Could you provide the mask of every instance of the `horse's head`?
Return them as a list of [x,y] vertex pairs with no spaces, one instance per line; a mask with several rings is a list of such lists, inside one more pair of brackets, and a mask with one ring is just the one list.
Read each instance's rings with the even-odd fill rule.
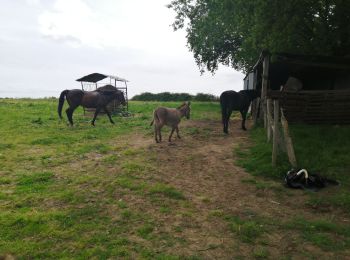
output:
[[253,89],[255,90],[249,90],[249,95],[251,100],[253,100],[259,97],[261,97],[261,90],[257,90]]
[[125,97],[123,92],[119,90],[118,89],[115,93],[115,99],[124,106],[126,105],[126,102]]

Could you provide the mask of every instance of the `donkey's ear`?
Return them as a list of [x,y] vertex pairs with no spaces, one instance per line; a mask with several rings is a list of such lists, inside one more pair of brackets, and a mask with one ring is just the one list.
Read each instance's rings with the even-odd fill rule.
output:
[[189,100],[187,103],[188,107],[191,103]]

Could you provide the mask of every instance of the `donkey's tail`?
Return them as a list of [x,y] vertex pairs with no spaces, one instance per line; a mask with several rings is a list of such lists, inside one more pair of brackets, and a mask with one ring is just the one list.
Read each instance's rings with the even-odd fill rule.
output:
[[153,119],[150,124],[151,127],[153,125],[155,120],[159,122],[159,118],[157,114],[157,113],[156,109],[153,114]]
[[62,110],[65,98],[65,97],[69,91],[70,90],[65,90],[61,92],[59,99],[58,110],[58,114],[61,119],[62,119]]

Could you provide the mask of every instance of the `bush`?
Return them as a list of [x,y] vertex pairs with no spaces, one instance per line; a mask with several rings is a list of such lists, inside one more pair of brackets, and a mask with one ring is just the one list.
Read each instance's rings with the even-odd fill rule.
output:
[[154,94],[149,92],[145,92],[138,95],[135,95],[132,99],[132,100],[137,101],[185,101],[192,101],[190,100],[197,101],[217,101],[218,99],[217,97],[211,94],[199,93],[195,96],[187,93],[176,93],[164,92],[156,94]]

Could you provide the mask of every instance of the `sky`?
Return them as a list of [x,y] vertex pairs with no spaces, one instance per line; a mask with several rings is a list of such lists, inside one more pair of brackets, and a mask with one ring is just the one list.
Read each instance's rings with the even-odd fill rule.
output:
[[186,45],[186,34],[184,30],[174,32],[171,25],[175,17],[174,11],[165,7],[171,0],[57,0],[1,0],[0,16],[0,97],[30,97],[34,98],[45,97],[58,97],[61,91],[65,89],[81,88],[80,83],[75,80],[85,75],[95,72],[117,76],[129,80],[128,85],[129,97],[145,92],[157,93],[166,91],[173,92],[184,92],[192,94],[207,93],[217,95],[226,90],[242,90],[244,75],[232,68],[221,66],[217,72],[213,75],[209,72],[201,74],[190,51]]

